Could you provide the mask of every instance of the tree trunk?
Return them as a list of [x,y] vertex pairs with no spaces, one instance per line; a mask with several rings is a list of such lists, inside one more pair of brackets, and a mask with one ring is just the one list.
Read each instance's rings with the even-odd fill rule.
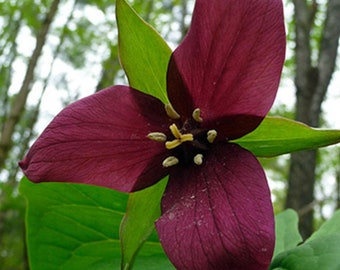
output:
[[34,80],[34,71],[46,40],[49,29],[52,22],[57,12],[60,0],[54,0],[52,3],[48,13],[47,13],[41,29],[36,39],[36,45],[29,62],[25,76],[21,87],[17,95],[14,100],[12,105],[8,116],[4,123],[1,131],[0,146],[0,171],[3,167],[9,151],[12,145],[12,139],[16,124],[18,123],[23,112],[25,108],[27,98]]
[[[340,31],[340,25],[338,21],[340,17],[340,0],[328,0],[327,12],[321,39],[320,48],[318,52],[318,58],[315,64],[312,64],[312,53],[316,53],[311,48],[311,33],[312,29],[315,25],[315,16],[318,6],[315,0],[309,6],[306,0],[294,0],[295,14],[294,12],[295,26],[295,41],[296,45],[295,52],[296,78],[295,76],[296,94],[296,120],[303,122],[313,127],[318,127],[320,122],[321,106],[326,94],[335,67]],[[317,151],[305,151],[292,154],[289,174],[286,207],[297,210],[300,216],[300,232],[304,239],[308,237],[313,231],[313,213],[316,159]]]

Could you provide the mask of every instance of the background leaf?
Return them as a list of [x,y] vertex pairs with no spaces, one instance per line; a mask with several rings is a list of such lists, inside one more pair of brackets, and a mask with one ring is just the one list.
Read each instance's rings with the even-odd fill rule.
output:
[[[314,232],[311,237],[298,247],[292,248],[275,256],[270,269],[277,270],[281,269],[292,270],[305,270],[303,269],[316,270],[324,269],[331,270],[335,270],[340,269],[340,225],[340,210],[337,210],[333,216],[320,227],[318,231]],[[292,213],[285,213],[288,211],[282,212],[284,220],[291,218],[293,218]],[[294,224],[296,221],[296,217],[294,217]],[[279,222],[276,226],[280,226]],[[280,241],[279,237],[276,241]]]
[[329,130],[315,129],[307,126],[307,125],[288,119],[280,117],[266,117],[257,129],[243,137],[234,141],[236,143],[247,149],[253,153],[258,157],[270,157],[303,150],[316,149],[325,146],[338,143],[340,142],[340,130]]
[[317,238],[306,243],[302,245],[279,254],[274,260],[269,269],[272,270],[283,270],[281,269],[290,270],[319,270],[323,269],[332,270],[336,270],[340,269],[340,235],[339,234],[335,235],[329,235]]
[[171,54],[171,50],[159,34],[148,24],[127,4],[125,0],[117,0],[116,9],[116,13],[119,36],[119,52],[121,63],[129,80],[129,85],[143,92],[154,96],[158,98],[165,104],[169,103],[166,91],[166,76],[169,59]]
[[322,226],[307,239],[306,242],[312,241],[313,240],[324,236],[340,234],[340,210],[337,210],[331,218],[324,223],[323,222]]
[[[20,192],[25,196],[27,203],[27,211],[26,215],[28,252],[31,270],[69,270],[120,269],[121,261],[121,255],[119,237],[119,226],[124,213],[128,195],[104,188],[86,185],[61,183],[49,183],[33,184],[25,178],[20,183]],[[139,254],[137,269],[173,269],[162,249],[159,242],[150,240],[146,242]]]
[[[154,225],[155,220],[160,216],[160,202],[167,183],[167,178],[148,188],[138,192],[132,193],[129,196],[126,213],[122,221],[120,230],[121,234],[122,253],[123,251],[122,264],[124,269],[131,269],[136,255],[139,250],[146,240],[154,230],[155,226]],[[157,242],[159,241],[155,233],[151,239]]]
[[302,243],[302,238],[298,230],[298,215],[293,209],[288,209],[275,216],[276,230],[276,240],[274,253],[273,258],[278,254],[284,251],[288,250],[297,246],[301,241]]

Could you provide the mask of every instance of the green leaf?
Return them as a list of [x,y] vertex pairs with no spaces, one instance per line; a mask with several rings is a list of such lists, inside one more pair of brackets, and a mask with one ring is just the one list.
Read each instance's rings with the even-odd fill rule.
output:
[[266,117],[257,129],[245,136],[234,141],[236,143],[247,149],[259,157],[270,157],[302,150],[307,150],[314,149],[338,143],[340,142],[340,130],[330,130],[316,129],[309,127],[306,125],[289,119],[278,117]]
[[[165,254],[162,248],[160,243],[155,243],[147,241],[143,246],[140,251],[137,258],[136,259],[135,264],[133,268],[135,270],[160,270],[158,269],[165,270],[175,270],[175,268],[171,263],[168,258]],[[123,268],[125,270],[130,268]]]
[[112,269],[113,265],[120,265],[119,225],[124,213],[128,195],[107,189],[91,186],[77,184],[55,183],[48,183],[34,184],[25,179],[20,184],[20,191],[27,199],[27,214],[26,219],[28,252],[30,263],[30,269],[34,270],[73,269]]
[[321,237],[315,239],[307,242],[302,245],[279,254],[274,260],[269,269],[272,270],[277,270],[281,269],[290,270],[321,270],[325,269],[330,270],[336,270],[340,269],[340,234],[334,235],[328,235]]
[[270,269],[280,270],[278,269],[297,270],[305,270],[303,269],[317,270],[321,269],[334,270],[340,269],[340,225],[340,209],[333,214],[335,215],[327,221],[308,239],[300,246],[282,252],[274,258],[273,262]]
[[[120,230],[123,256],[122,259],[122,263],[123,269],[132,269],[133,263],[137,253],[146,240],[154,230],[154,222],[160,215],[160,202],[167,183],[167,178],[150,187],[141,191],[130,194],[129,197],[126,213],[123,219]],[[158,241],[158,238],[154,236],[154,241]]]
[[337,210],[329,220],[322,224],[322,226],[307,239],[306,242],[308,242],[313,240],[324,236],[340,234],[340,210]]
[[276,240],[274,253],[273,257],[282,252],[288,250],[297,246],[301,241],[302,243],[302,238],[298,230],[298,215],[293,209],[288,209],[275,216],[276,230]]
[[119,52],[121,63],[129,80],[130,86],[143,92],[154,96],[158,98],[165,104],[169,103],[166,91],[166,76],[168,64],[171,54],[171,50],[159,34],[139,16],[135,12],[124,0],[117,0],[116,5],[116,15],[118,27],[119,47]]
[[[125,210],[128,195],[109,189],[87,185],[60,183],[49,183],[33,184],[25,178],[20,182],[20,192],[25,196],[27,203],[26,226],[28,253],[31,270],[95,270],[99,269],[104,270],[121,269],[121,251],[119,237],[119,226]],[[138,264],[134,269],[173,269],[162,249],[159,242],[150,240],[146,242],[139,254]]]

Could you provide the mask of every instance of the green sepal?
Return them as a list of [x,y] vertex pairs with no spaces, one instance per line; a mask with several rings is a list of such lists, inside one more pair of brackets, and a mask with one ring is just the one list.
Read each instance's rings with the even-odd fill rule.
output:
[[[122,251],[122,269],[132,269],[135,258],[139,250],[154,230],[155,226],[154,225],[155,220],[160,216],[160,202],[167,183],[168,177],[154,185],[146,189],[130,194],[129,197],[126,212],[121,224],[120,232]],[[158,238],[154,235],[154,241],[157,242]]]
[[130,86],[158,98],[165,104],[169,103],[166,91],[166,77],[169,60],[172,52],[167,44],[152,26],[147,23],[127,4],[125,0],[116,0],[116,15],[118,27],[119,51],[120,60],[123,67],[128,78]]
[[233,141],[251,152],[258,157],[271,157],[302,150],[310,150],[338,143],[340,142],[340,130],[316,129],[308,126],[302,123],[285,118],[279,117],[266,117],[262,122],[257,129],[241,138]]

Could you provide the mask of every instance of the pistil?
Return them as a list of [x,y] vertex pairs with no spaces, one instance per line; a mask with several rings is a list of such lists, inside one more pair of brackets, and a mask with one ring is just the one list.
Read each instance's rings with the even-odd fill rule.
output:
[[165,145],[167,149],[173,149],[180,145],[184,142],[189,141],[193,141],[194,139],[193,134],[187,133],[189,134],[181,134],[176,125],[177,124],[173,124],[169,127],[171,132],[175,138],[174,140],[165,142]]

